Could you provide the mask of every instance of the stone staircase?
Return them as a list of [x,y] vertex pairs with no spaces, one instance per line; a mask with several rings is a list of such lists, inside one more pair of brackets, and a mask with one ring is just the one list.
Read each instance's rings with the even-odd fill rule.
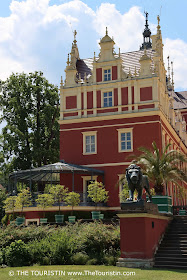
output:
[[161,268],[182,269],[186,269],[187,271],[187,216],[175,216],[173,220],[169,226],[159,247],[156,253],[155,258],[155,262],[154,267],[157,268]]

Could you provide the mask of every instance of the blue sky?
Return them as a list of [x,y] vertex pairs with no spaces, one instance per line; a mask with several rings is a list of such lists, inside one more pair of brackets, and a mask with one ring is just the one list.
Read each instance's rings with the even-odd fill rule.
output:
[[99,53],[98,41],[104,35],[106,26],[108,25],[109,35],[114,37],[116,52],[120,46],[122,52],[137,50],[142,42],[142,32],[144,28],[144,10],[148,11],[149,15],[149,21],[152,34],[156,33],[157,17],[158,13],[161,18],[161,27],[164,45],[164,59],[169,55],[174,64],[174,78],[176,90],[187,90],[187,23],[186,19],[187,1],[183,0],[178,1],[174,0],[118,0],[114,1],[108,0],[74,0],[70,1],[60,0],[5,0],[0,2],[0,79],[6,79],[13,72],[20,72],[43,71],[45,76],[54,84],[59,85],[61,75],[65,78],[64,70],[66,66],[67,55],[71,48],[71,44],[73,40],[73,30],[76,29],[78,33],[77,38],[80,56],[82,58],[92,57],[94,52]]

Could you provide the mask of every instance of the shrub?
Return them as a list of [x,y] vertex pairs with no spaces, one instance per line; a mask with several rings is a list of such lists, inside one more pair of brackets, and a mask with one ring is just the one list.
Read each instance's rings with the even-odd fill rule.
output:
[[34,225],[32,225],[28,227],[18,227],[13,224],[11,224],[6,227],[7,228],[2,228],[0,231],[0,248],[5,248],[5,247],[10,245],[13,242],[17,240],[21,240],[25,243],[27,243],[36,239],[39,240],[40,240],[46,237],[46,236],[50,236],[55,230],[56,229],[52,226],[47,226],[37,227]]
[[4,264],[3,263],[3,253],[4,252],[0,251],[0,265]]
[[104,259],[105,255],[112,256],[116,257],[117,259],[119,255],[118,250],[119,252],[120,242],[120,234],[119,227],[116,227],[112,225],[105,225],[101,223],[97,222],[92,223],[80,225],[79,234],[78,236],[77,234],[77,245],[78,243],[77,251],[82,251],[86,252],[90,259],[97,259],[97,264],[102,264],[106,262]]
[[92,258],[94,259],[89,259],[86,264],[87,265],[96,265],[98,261],[97,260],[96,258]]
[[72,261],[74,265],[85,265],[89,260],[89,256],[84,252],[77,252],[74,256],[73,254]]
[[[100,222],[86,223],[78,222],[74,224],[70,224],[65,227],[44,226],[40,227],[32,226],[20,228],[10,225],[0,230],[0,250],[3,254],[3,263],[10,265],[17,265],[13,259],[13,264],[9,264],[11,259],[10,254],[14,255],[16,260],[17,259],[21,260],[21,257],[18,257],[17,249],[13,245],[18,243],[22,240],[21,248],[26,246],[26,256],[29,251],[29,264],[52,265],[75,264],[97,264],[114,265],[119,255],[119,245],[120,235],[119,226],[111,225],[106,225]],[[21,265],[25,265],[25,263],[21,263]]]
[[71,260],[73,253],[73,248],[71,246],[71,242],[69,242],[69,238],[68,236],[61,240],[57,240],[53,241],[52,259],[52,264],[58,265],[71,264]]
[[29,243],[28,243],[27,247],[31,255],[31,260],[32,264],[36,263],[42,265],[47,265],[51,264],[51,252],[52,248],[51,246],[50,239],[47,237],[43,239],[38,241],[39,240],[35,240]]
[[8,223],[8,215],[6,213],[2,219],[1,218],[1,222],[3,225],[7,225]]
[[52,234],[39,241],[36,240],[33,242],[28,243],[28,248],[31,253],[32,257],[32,263],[38,263],[41,265],[45,265],[46,261],[45,257],[47,258],[47,262],[50,264],[60,265],[67,264],[71,264],[71,260],[74,252],[75,252],[75,246],[76,246],[72,237],[72,236],[69,231],[65,229],[58,230],[58,229]]
[[31,256],[26,245],[22,240],[17,240],[19,241],[12,242],[9,247],[6,247],[5,252],[5,260],[8,266],[14,266],[12,267],[28,265],[30,264],[30,258]]

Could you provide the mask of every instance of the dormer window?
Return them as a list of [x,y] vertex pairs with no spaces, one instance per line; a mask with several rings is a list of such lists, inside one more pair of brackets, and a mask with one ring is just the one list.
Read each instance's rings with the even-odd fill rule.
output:
[[111,69],[105,69],[104,72],[104,81],[110,81],[111,79]]

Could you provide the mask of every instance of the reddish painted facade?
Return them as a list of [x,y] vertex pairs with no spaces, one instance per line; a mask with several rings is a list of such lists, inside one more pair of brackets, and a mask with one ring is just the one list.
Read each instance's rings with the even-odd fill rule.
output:
[[[171,143],[172,148],[180,151],[186,154],[187,150],[184,133],[181,128],[181,116],[177,122],[176,114],[173,109],[171,92],[172,86],[166,84],[166,72],[164,66],[162,53],[163,49],[160,27],[158,26],[158,33],[155,38],[154,43],[151,49],[116,55],[114,52],[114,41],[107,34],[101,39],[100,44],[101,50],[97,59],[94,55],[93,61],[90,59],[82,61],[79,57],[75,57],[66,68],[66,82],[61,88],[60,137],[60,159],[68,163],[72,163],[104,171],[104,184],[109,193],[108,207],[119,207],[119,190],[116,186],[120,176],[125,173],[125,169],[131,162],[129,156],[133,154],[139,154],[138,148],[142,146],[151,148],[154,140],[161,152],[167,143]],[[75,179],[75,191],[81,192],[85,192],[85,181],[84,176]],[[173,198],[173,203],[186,204],[187,198],[182,202],[178,200],[173,184],[168,184],[168,192]],[[69,187],[72,185],[72,179],[63,179],[62,183]],[[72,46],[72,56],[78,53],[78,48],[75,42]],[[90,139],[94,140],[94,152],[91,152]],[[77,101],[69,99],[73,94],[77,97]],[[80,61],[81,67],[77,68],[77,72],[74,78],[75,70]],[[68,113],[67,107],[75,109]],[[66,107],[62,104],[66,97]],[[130,141],[127,146],[127,133]],[[87,66],[81,71],[83,64]],[[84,80],[76,78],[84,76]],[[77,107],[73,108],[76,102]]]
[[[121,258],[146,259],[153,259],[155,251],[160,239],[166,228],[169,222],[169,219],[162,219],[158,217],[138,217],[138,214],[137,217],[128,217],[124,218],[120,217],[120,238]],[[138,228],[138,235],[137,233]]]
[[96,68],[96,78],[97,76],[96,80],[97,78],[97,82],[101,82],[102,80],[102,68],[98,68],[97,70]]
[[93,107],[93,91],[89,92],[87,92],[87,107],[88,109],[92,109]]
[[[129,162],[128,156],[132,153],[130,152],[123,152],[119,153],[118,148],[118,129],[129,128],[133,128],[133,151],[137,154],[139,146],[145,146],[151,148],[151,142],[156,141],[159,147],[161,144],[160,121],[158,116],[150,116],[152,117],[132,118],[123,119],[84,123],[74,124],[74,128],[72,128],[72,124],[61,126],[60,143],[61,148],[60,153],[60,158],[68,162],[80,165],[100,165],[93,168],[105,171],[105,183],[106,189],[110,191],[110,195],[108,203],[111,206],[115,206],[119,205],[119,192],[116,186],[119,179],[119,174],[123,174],[126,166],[124,162]],[[82,134],[85,130],[90,132],[97,130],[97,154],[89,155],[83,155],[83,138]],[[108,163],[114,166],[107,166]],[[71,145],[71,149],[67,148]],[[141,135],[141,138],[138,136]]]
[[117,66],[112,66],[112,80],[117,80]]
[[67,96],[66,99],[66,109],[72,109],[77,108],[77,97],[75,96]]
[[152,87],[147,87],[143,88],[140,88],[140,101],[147,101],[152,100]]
[[121,93],[122,97],[121,95],[122,101],[122,105],[128,105],[128,87],[123,88],[121,89]]

